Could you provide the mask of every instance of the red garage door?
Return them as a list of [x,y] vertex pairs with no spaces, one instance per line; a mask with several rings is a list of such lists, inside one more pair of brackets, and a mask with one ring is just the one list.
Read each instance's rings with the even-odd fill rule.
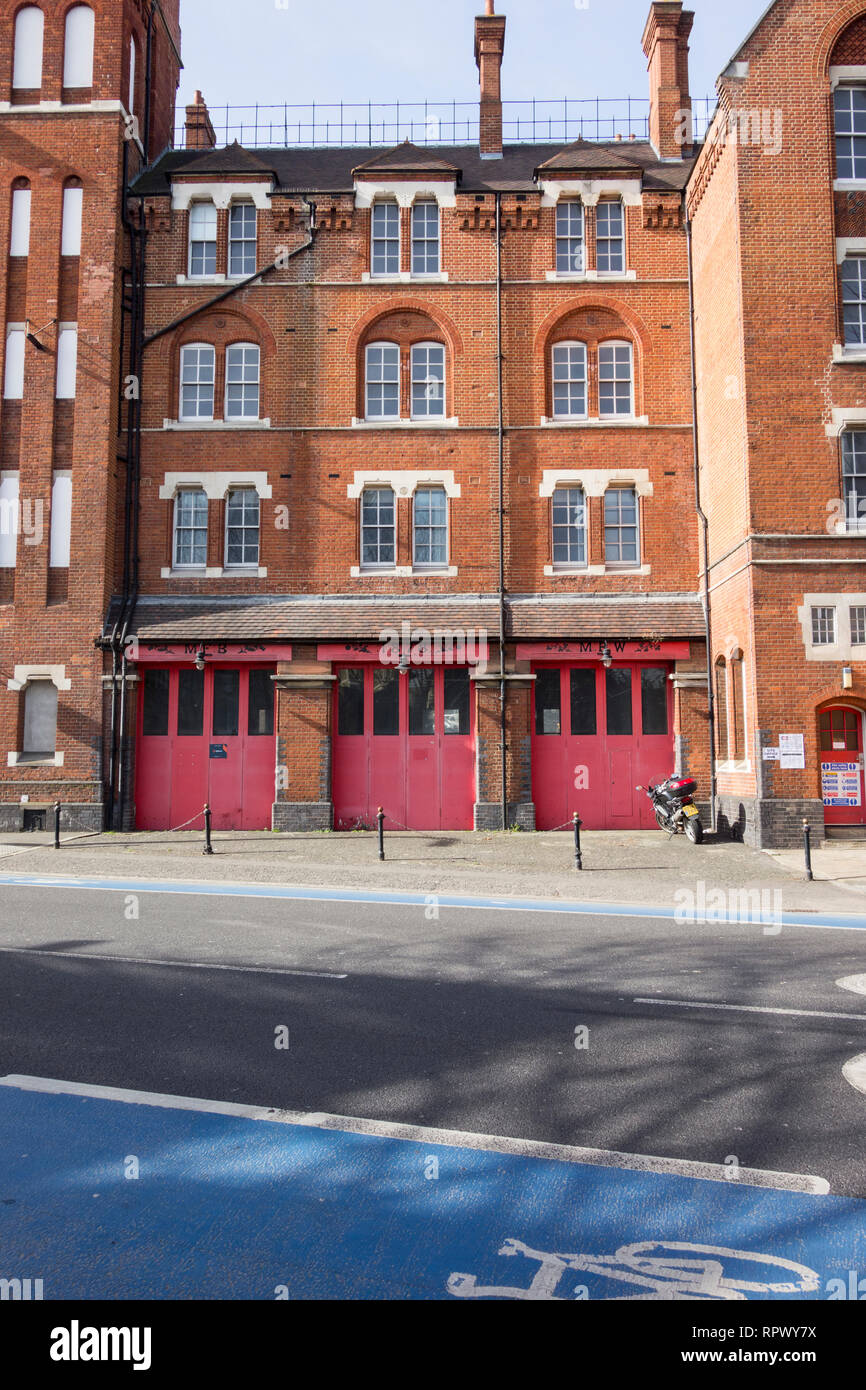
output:
[[202,672],[193,666],[165,668],[143,667],[136,760],[136,824],[138,829],[153,830],[177,827],[200,814],[206,801],[211,805],[213,829],[270,829],[275,789],[274,668],[208,664]]
[[533,792],[538,830],[553,829],[568,821],[576,810],[588,829],[654,828],[655,824],[651,803],[635,784],[661,780],[673,773],[672,696],[668,666],[651,666],[641,663],[616,663],[607,669],[597,663],[535,666],[532,744]]
[[336,667],[333,754],[333,791],[335,828],[348,829],[361,825],[374,826],[379,805],[386,809],[386,825],[393,829],[471,829],[473,825],[474,784],[474,727],[469,668],[457,666],[419,666],[404,672],[374,663]]

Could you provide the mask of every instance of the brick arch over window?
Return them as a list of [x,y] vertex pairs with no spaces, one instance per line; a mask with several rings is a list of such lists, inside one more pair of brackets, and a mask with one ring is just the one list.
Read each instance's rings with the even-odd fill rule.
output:
[[[275,355],[276,347],[274,336],[265,319],[256,311],[247,307],[243,313],[218,308],[197,316],[182,326],[171,339],[171,356],[169,380],[169,413],[173,419],[177,417],[180,388],[180,364],[182,347],[205,342],[215,348],[215,401],[219,403],[225,399],[225,358],[227,348],[233,344],[246,343],[258,346],[260,350],[260,414],[263,419],[269,415],[269,366]],[[220,418],[223,412],[218,406],[217,413]]]
[[866,54],[866,33],[862,27],[866,22],[866,3],[862,0],[851,0],[825,27],[816,45],[813,60],[813,72],[818,79],[827,79],[830,66],[858,65],[866,63],[866,56],[849,56],[859,54]]
[[461,334],[450,317],[437,310],[434,317],[428,305],[417,301],[400,300],[392,303],[383,309],[381,304],[358,320],[348,338],[347,349],[349,357],[357,359],[362,344],[387,337],[386,333],[380,331],[380,325],[394,316],[403,317],[415,315],[433,325],[432,340],[444,341],[450,357],[462,356],[464,350]]
[[384,312],[379,310],[357,338],[355,354],[357,391],[356,414],[360,420],[366,416],[366,350],[369,344],[387,342],[395,345],[400,349],[401,364],[407,364],[412,347],[417,344],[439,343],[445,348],[445,415],[453,415],[453,366],[454,352],[450,333],[443,328],[439,319],[432,316],[425,310],[395,307]]
[[642,415],[643,392],[642,387],[643,343],[633,324],[634,315],[625,315],[619,307],[599,304],[580,304],[554,317],[543,343],[545,396],[543,406],[539,413],[548,416],[553,415],[552,400],[553,391],[552,372],[553,348],[560,342],[581,342],[586,344],[588,371],[597,372],[598,350],[600,344],[614,342],[628,342],[632,349],[632,382],[633,414]]

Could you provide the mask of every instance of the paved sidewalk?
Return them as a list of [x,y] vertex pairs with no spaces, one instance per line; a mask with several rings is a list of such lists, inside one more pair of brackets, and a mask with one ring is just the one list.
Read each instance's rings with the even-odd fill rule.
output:
[[202,855],[203,835],[198,831],[89,836],[63,835],[61,850],[54,851],[50,833],[7,834],[0,839],[0,875],[15,874],[220,881],[306,885],[437,893],[549,898],[612,903],[680,906],[682,889],[699,895],[718,888],[727,894],[746,889],[781,893],[782,910],[866,914],[866,844],[851,842],[814,850],[815,882],[805,883],[801,851],[768,854],[710,835],[701,847],[652,831],[582,833],[584,872],[575,871],[572,833],[407,833],[386,835],[386,862],[378,862],[376,836],[369,833],[326,833],[286,834],[230,832],[214,834],[214,856]]

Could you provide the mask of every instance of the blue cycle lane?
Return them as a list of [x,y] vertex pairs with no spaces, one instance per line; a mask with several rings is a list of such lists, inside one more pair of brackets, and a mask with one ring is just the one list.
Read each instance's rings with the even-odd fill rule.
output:
[[65,1093],[13,1076],[0,1083],[0,1278],[41,1279],[44,1299],[62,1299],[614,1299],[645,1298],[725,1300],[825,1299],[866,1271],[866,1201],[539,1156],[430,1139],[331,1127],[336,1121],[289,1123],[267,1117],[270,1112],[220,1113],[237,1109],[133,1094]]

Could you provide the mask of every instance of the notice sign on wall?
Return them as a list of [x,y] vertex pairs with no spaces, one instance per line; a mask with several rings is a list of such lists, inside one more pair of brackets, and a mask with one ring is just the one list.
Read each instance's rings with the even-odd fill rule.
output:
[[779,740],[780,754],[780,767],[784,769],[805,768],[805,759],[804,738],[803,734],[780,734]]
[[861,803],[861,780],[859,762],[821,763],[822,795],[824,805],[830,807],[859,807]]

